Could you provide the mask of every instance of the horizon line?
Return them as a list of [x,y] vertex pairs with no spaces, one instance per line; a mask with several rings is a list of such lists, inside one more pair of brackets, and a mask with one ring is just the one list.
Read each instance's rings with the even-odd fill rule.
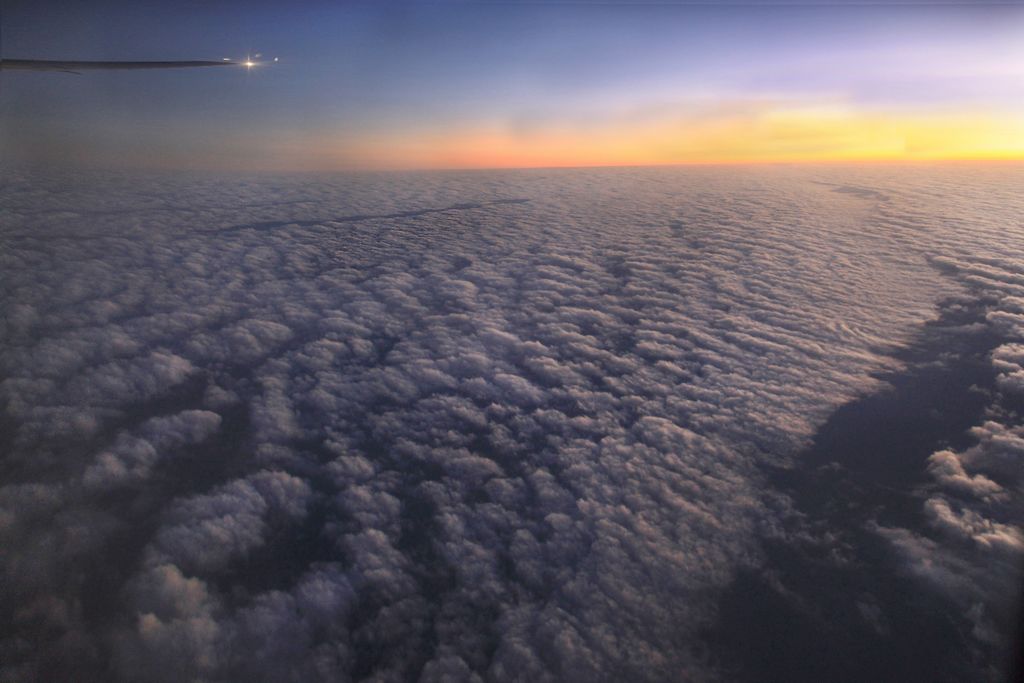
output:
[[171,166],[132,164],[115,165],[109,164],[65,164],[21,162],[0,163],[0,172],[53,170],[59,172],[86,170],[114,172],[130,172],[267,175],[272,174],[367,174],[461,172],[535,171],[666,168],[756,167],[779,166],[791,167],[808,166],[883,166],[988,165],[1005,166],[1024,165],[1024,155],[1017,157],[955,157],[916,159],[890,158],[874,158],[775,160],[738,160],[688,161],[656,163],[630,163],[500,166],[347,166],[311,168],[281,168],[267,167],[257,168],[211,167],[179,165]]

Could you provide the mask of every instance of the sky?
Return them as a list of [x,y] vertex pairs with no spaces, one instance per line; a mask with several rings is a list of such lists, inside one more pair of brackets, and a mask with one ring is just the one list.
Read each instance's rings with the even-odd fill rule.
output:
[[319,170],[365,168],[469,168],[865,160],[1022,159],[1024,149],[1024,3],[840,3],[494,2],[243,3],[191,2],[6,3],[0,25],[3,57],[46,59],[159,59],[280,58],[278,63],[257,68],[72,74],[4,71],[0,76],[0,152],[9,162],[53,165],[228,170]]

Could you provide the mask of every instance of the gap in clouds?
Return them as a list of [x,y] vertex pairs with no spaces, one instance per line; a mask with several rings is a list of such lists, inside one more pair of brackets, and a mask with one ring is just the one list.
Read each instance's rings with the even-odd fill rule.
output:
[[[906,369],[879,375],[884,388],[839,407],[818,429],[809,448],[796,456],[789,467],[765,466],[768,481],[791,500],[793,506],[781,529],[775,528],[764,538],[765,564],[740,571],[721,597],[718,622],[704,636],[732,680],[836,681],[895,680],[959,681],[997,679],[1014,669],[1020,617],[1021,568],[1004,573],[995,587],[982,586],[982,610],[965,612],[962,601],[941,583],[921,582],[882,529],[903,529],[934,537],[934,529],[923,502],[935,490],[928,466],[931,455],[944,449],[965,450],[977,441],[970,428],[999,413],[1011,424],[1020,424],[1024,406],[1021,396],[999,394],[992,354],[1007,339],[985,320],[1001,298],[979,289],[941,302],[937,319],[924,325],[917,340],[894,353]],[[979,617],[996,636],[980,637]]]

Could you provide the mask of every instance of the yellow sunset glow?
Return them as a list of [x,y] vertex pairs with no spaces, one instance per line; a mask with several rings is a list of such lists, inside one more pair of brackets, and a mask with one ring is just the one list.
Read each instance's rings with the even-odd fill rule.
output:
[[574,166],[856,161],[997,160],[1024,159],[1024,118],[1010,115],[961,113],[935,114],[855,112],[838,107],[775,107],[752,113],[748,109],[741,114],[639,123],[613,121],[580,129],[567,124],[550,124],[523,131],[504,124],[440,131],[395,132],[375,138],[365,137],[345,144],[342,153],[353,163],[378,167],[447,168],[568,167]]

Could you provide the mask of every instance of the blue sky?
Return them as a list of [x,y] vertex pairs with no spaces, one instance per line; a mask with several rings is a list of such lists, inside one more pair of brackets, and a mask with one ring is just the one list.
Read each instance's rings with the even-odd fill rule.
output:
[[779,112],[841,109],[858,117],[842,124],[863,128],[867,119],[952,115],[1011,121],[1024,112],[1020,83],[1024,70],[1024,9],[1021,5],[834,4],[822,5],[763,3],[704,5],[669,3],[593,2],[241,3],[13,3],[3,10],[3,56],[56,59],[175,59],[239,57],[254,53],[281,58],[279,64],[247,73],[237,70],[69,74],[4,73],[0,98],[3,144],[9,156],[51,160],[63,156],[105,164],[290,168],[401,164],[404,149],[416,167],[444,158],[444,148],[465,147],[469,165],[487,165],[489,144],[499,162],[513,144],[542,145],[534,131],[574,138],[565,151],[568,161],[582,149],[608,148],[609,164],[626,153],[610,147],[647,149],[673,125],[706,126],[711,119],[760,121]]

